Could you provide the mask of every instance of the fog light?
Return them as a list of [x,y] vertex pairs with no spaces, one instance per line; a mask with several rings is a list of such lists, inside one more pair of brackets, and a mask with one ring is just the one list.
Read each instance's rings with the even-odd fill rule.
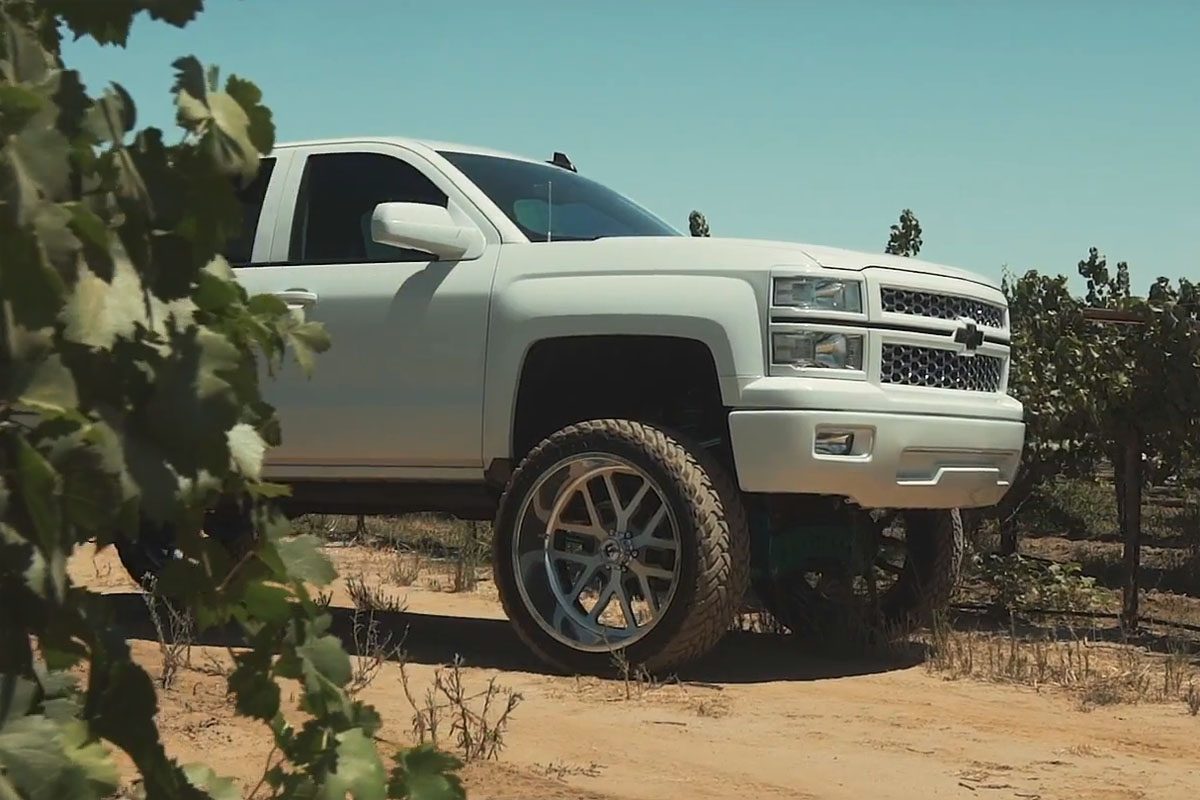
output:
[[815,454],[841,456],[848,455],[853,451],[854,434],[849,432],[826,431],[816,433],[814,449]]

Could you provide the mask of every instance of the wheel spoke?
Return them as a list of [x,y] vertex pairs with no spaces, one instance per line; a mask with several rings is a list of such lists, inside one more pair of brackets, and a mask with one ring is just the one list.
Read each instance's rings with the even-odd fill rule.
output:
[[620,532],[627,532],[632,517],[636,513],[651,487],[648,481],[643,480],[641,485],[627,506],[623,507],[619,512],[618,517],[618,528]]
[[650,586],[647,574],[641,570],[635,569],[634,572],[638,579],[640,590],[645,601],[650,609],[652,617],[657,617],[659,612],[659,606],[657,598]]
[[638,535],[633,540],[636,547],[651,546],[661,549],[676,550],[676,543],[672,540],[657,538],[653,535],[667,515],[667,506],[664,504],[658,509]]
[[623,580],[619,577],[617,579],[617,596],[621,606],[622,613],[625,619],[625,631],[635,631],[638,626],[636,617],[633,611],[628,592]]
[[588,480],[581,483],[578,491],[582,493],[589,516],[593,529],[599,530],[603,530],[603,525],[600,518],[592,497]]
[[616,579],[615,574],[611,577],[602,591],[595,605],[588,616],[589,621],[594,624],[599,624],[599,618],[611,603],[613,598],[616,593]]
[[572,588],[568,599],[570,604],[574,604],[578,602],[581,594],[587,587],[595,576],[602,563],[599,559],[595,559],[590,563],[586,565],[583,572]]
[[576,523],[559,522],[555,526],[555,530],[570,533],[587,536],[600,540],[606,538],[603,529],[594,525],[587,525]]

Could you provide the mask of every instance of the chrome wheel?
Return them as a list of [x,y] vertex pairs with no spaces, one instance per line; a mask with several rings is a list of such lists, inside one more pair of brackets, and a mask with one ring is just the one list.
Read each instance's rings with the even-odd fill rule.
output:
[[672,602],[679,587],[681,570],[681,528],[662,488],[642,468],[612,454],[592,452],[569,456],[545,471],[526,496],[519,511],[511,549],[512,566],[521,600],[540,627],[557,641],[577,651],[594,652],[614,651],[634,643],[652,631]]

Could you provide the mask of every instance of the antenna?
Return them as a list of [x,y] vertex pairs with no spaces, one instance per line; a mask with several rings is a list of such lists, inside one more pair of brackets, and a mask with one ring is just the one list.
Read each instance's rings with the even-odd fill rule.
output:
[[547,181],[548,191],[547,229],[547,243],[552,242],[552,234],[553,196],[553,180]]
[[547,162],[555,166],[577,173],[578,171],[569,158],[564,153],[556,151],[551,161]]

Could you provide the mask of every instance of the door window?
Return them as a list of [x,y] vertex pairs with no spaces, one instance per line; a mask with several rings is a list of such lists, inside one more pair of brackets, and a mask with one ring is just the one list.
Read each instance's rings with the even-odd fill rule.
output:
[[354,153],[323,153],[307,157],[296,207],[291,238],[289,261],[300,264],[354,263],[400,261],[429,261],[433,256],[420,251],[375,243],[370,237],[370,220],[376,205],[385,202],[409,202],[447,206],[447,196],[419,170],[401,159],[386,154],[358,152]]
[[251,181],[237,190],[237,195],[242,207],[242,227],[238,235],[228,240],[224,250],[224,255],[231,265],[236,267],[250,265],[256,233],[266,193],[273,171],[275,163],[275,158],[261,158],[259,170]]

